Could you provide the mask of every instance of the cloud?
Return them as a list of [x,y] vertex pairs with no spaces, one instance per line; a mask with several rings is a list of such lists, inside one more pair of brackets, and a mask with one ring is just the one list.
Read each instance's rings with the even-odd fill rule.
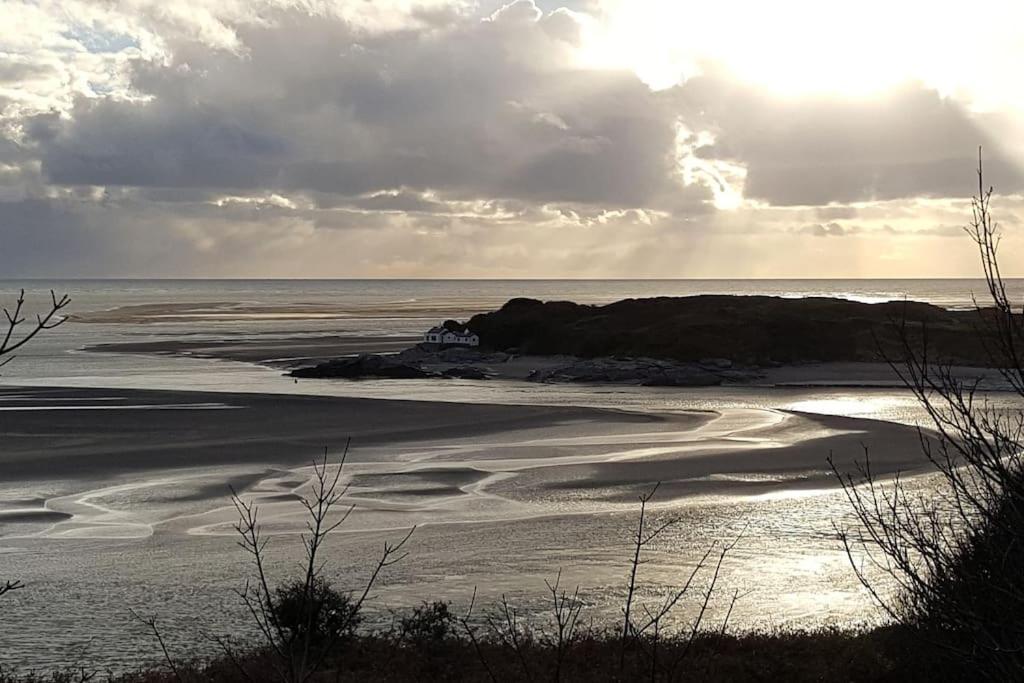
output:
[[[972,190],[975,146],[985,143],[988,173],[1001,192],[1020,192],[1024,184],[1008,153],[986,135],[990,118],[916,83],[870,98],[782,97],[708,67],[684,84],[655,91],[634,73],[585,60],[587,35],[599,10],[594,2],[498,2],[295,0],[134,0],[128,3],[41,0],[0,4],[0,32],[13,49],[0,56],[0,266],[5,273],[87,275],[523,276],[697,276],[854,274],[876,259],[890,276],[951,232],[968,209],[962,198]],[[1024,208],[1016,201],[1001,215],[1004,225],[1017,225]]]
[[837,222],[829,222],[827,223],[816,223],[802,227],[797,231],[801,234],[811,235],[817,237],[841,237],[861,232],[858,226],[845,227]]
[[441,29],[364,34],[346,22],[289,11],[276,12],[266,23],[234,27],[246,57],[224,50],[189,50],[167,63],[139,62],[134,68],[130,87],[145,99],[78,98],[68,116],[29,124],[31,142],[38,147],[45,175],[55,184],[266,190],[358,196],[402,190],[433,191],[453,199],[515,199],[640,208],[678,201],[681,193],[699,204],[707,192],[684,189],[674,170],[675,113],[632,73],[576,69],[567,39],[570,13],[542,14],[530,0],[518,0],[483,20],[463,18]]
[[872,98],[843,98],[832,96],[783,97],[752,86],[740,86],[721,76],[696,77],[677,89],[680,102],[706,128],[715,132],[715,143],[702,152],[704,156],[735,161],[747,168],[744,196],[778,205],[813,205],[872,201],[911,197],[964,197],[972,192],[978,145],[985,146],[987,171],[1005,193],[1024,190],[1024,175],[987,133],[984,116],[972,114],[960,103],[917,84],[907,84]]

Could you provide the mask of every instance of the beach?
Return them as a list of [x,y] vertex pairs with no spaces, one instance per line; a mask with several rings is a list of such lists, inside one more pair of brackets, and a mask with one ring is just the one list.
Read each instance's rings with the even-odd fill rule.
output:
[[[399,539],[415,527],[405,560],[389,569],[366,612],[371,623],[387,623],[391,611],[438,598],[463,609],[475,591],[482,606],[506,596],[527,612],[543,608],[544,582],[559,573],[585,597],[591,618],[608,625],[619,619],[638,498],[660,482],[650,509],[654,519],[678,519],[644,564],[643,591],[651,600],[671,589],[708,548],[741,539],[723,570],[722,585],[744,593],[729,621],[738,629],[869,624],[881,618],[850,568],[835,531],[855,521],[827,458],[842,472],[853,471],[868,447],[874,471],[885,478],[899,472],[913,489],[927,494],[933,484],[915,429],[926,417],[885,366],[821,364],[768,368],[757,382],[693,388],[524,382],[531,367],[564,359],[514,358],[506,375],[489,380],[296,380],[284,374],[293,367],[354,353],[394,353],[408,347],[444,305],[432,300],[395,306],[374,302],[369,317],[351,317],[359,305],[317,306],[255,305],[167,306],[165,284],[139,309],[125,311],[118,293],[94,295],[91,319],[63,325],[6,369],[0,391],[0,570],[28,586],[5,597],[4,609],[21,628],[0,634],[0,663],[48,668],[79,663],[122,670],[158,658],[159,651],[129,611],[160,617],[170,638],[192,655],[216,655],[212,634],[252,637],[251,625],[236,594],[252,571],[235,538],[231,490],[257,505],[268,540],[268,565],[275,581],[289,577],[298,567],[304,521],[300,498],[309,492],[313,460],[325,458],[335,468],[349,445],[342,477],[353,512],[327,545],[327,575],[342,588],[358,588],[385,541]],[[316,300],[308,290],[273,295],[288,301]],[[462,301],[462,318],[488,303]]]
[[[282,472],[301,472],[316,458],[338,463],[351,439],[344,470],[361,516],[387,517],[393,527],[440,520],[460,505],[468,506],[465,518],[450,521],[479,521],[479,500],[487,500],[489,518],[506,519],[517,514],[541,515],[563,495],[587,512],[618,503],[629,504],[653,482],[662,481],[661,500],[704,494],[742,495],[834,486],[834,478],[825,457],[832,452],[837,468],[850,472],[864,445],[876,444],[871,463],[880,474],[921,469],[924,461],[914,450],[919,436],[912,428],[885,422],[781,411],[745,409],[657,414],[570,407],[511,406],[340,398],[186,392],[25,388],[0,390],[0,426],[8,436],[0,463],[4,470],[5,511],[0,510],[0,522],[11,524],[65,517],[50,528],[33,530],[33,536],[115,536],[142,528],[153,534],[164,521],[136,508],[109,511],[116,520],[136,513],[140,519],[121,526],[76,505],[98,496],[90,485],[131,479],[134,490],[173,488],[189,506],[223,507],[230,487],[244,493],[266,489],[265,479],[280,479]],[[296,473],[271,488],[295,496],[304,492],[304,475]],[[182,530],[182,510],[167,509]],[[104,429],[95,430],[96,413],[102,412]],[[12,487],[25,490],[20,500],[11,494]],[[61,472],[64,481],[55,483],[52,473]],[[198,468],[209,473],[190,476]]]
[[[868,602],[841,569],[845,561],[828,532],[832,520],[846,517],[827,458],[846,470],[870,446],[873,466],[881,474],[923,470],[914,428],[881,421],[752,408],[657,413],[587,408],[196,392],[11,387],[0,390],[0,425],[5,435],[0,513],[4,567],[30,584],[4,606],[37,642],[3,650],[9,663],[68,664],[82,633],[90,633],[96,650],[123,664],[125,639],[153,655],[151,644],[135,634],[127,608],[158,614],[179,627],[196,618],[216,633],[245,618],[230,598],[247,574],[243,556],[235,545],[230,489],[256,504],[273,545],[273,570],[284,577],[294,565],[304,518],[298,499],[309,491],[313,460],[325,457],[335,467],[352,438],[342,476],[355,509],[331,547],[331,575],[346,583],[362,576],[381,542],[418,526],[408,558],[381,587],[379,608],[415,605],[422,595],[464,601],[475,585],[483,600],[513,593],[529,603],[534,588],[559,570],[586,590],[595,614],[613,619],[619,601],[625,549],[639,496],[661,481],[653,510],[690,520],[655,555],[646,577],[652,592],[668,589],[705,546],[740,534],[746,539],[729,570],[733,582],[761,586],[733,618],[743,627],[764,627],[772,620],[807,625],[826,619],[861,620]],[[59,605],[63,621],[75,625],[52,645],[53,615],[37,610],[39,600]],[[795,565],[809,577],[795,594],[784,573]],[[166,588],[141,580],[159,564]],[[797,594],[824,590],[829,602],[798,600]],[[187,628],[178,636],[204,652],[198,635]]]
[[728,681],[1024,679],[1024,261],[1024,98],[1014,86],[1024,62],[1024,2],[971,6],[979,32],[945,3],[687,3],[602,0],[261,0],[257,2],[0,0],[0,673],[0,683],[248,681]]

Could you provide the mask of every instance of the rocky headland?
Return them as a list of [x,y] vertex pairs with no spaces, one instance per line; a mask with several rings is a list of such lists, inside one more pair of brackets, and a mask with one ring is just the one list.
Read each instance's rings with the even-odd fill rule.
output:
[[564,354],[584,358],[613,357],[644,357],[691,363],[710,358],[729,359],[733,364],[765,367],[816,362],[872,362],[905,356],[900,330],[903,325],[912,344],[920,344],[922,325],[926,327],[928,348],[933,359],[958,365],[982,367],[990,364],[984,334],[978,332],[989,312],[953,311],[920,302],[865,303],[833,298],[794,299],[765,296],[706,295],[676,298],[629,299],[602,306],[514,298],[497,311],[474,316],[466,324],[488,348],[532,355]]
[[867,364],[905,357],[908,344],[919,351],[926,336],[929,357],[955,366],[986,367],[988,356],[982,333],[987,312],[951,311],[918,302],[863,303],[829,298],[792,299],[755,296],[697,296],[693,297],[624,300],[604,307],[514,298],[497,311],[474,316],[464,326],[480,336],[481,348],[438,348],[420,344],[396,354],[364,354],[332,360],[292,371],[295,377],[515,379],[542,382],[618,383],[651,386],[703,386],[757,382],[775,367],[830,363]]

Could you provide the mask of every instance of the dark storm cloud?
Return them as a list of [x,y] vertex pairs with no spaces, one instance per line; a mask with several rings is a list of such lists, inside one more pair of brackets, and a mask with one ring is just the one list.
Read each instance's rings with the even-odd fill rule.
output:
[[319,192],[353,196],[406,188],[438,191],[452,198],[515,198],[539,202],[569,202],[631,207],[655,204],[679,188],[672,177],[675,113],[631,73],[582,71],[568,66],[566,51],[573,37],[568,14],[540,15],[534,4],[520,1],[486,21],[461,21],[454,27],[427,32],[409,31],[370,36],[355,32],[342,22],[284,12],[269,26],[248,27],[238,33],[248,52],[244,56],[183,46],[176,64],[139,67],[133,83],[150,101],[80,100],[69,118],[34,122],[29,131],[41,150],[44,174],[56,184]]
[[[370,208],[367,195],[394,196],[399,190],[434,191],[443,200],[516,199],[537,203],[587,204],[611,208],[656,208],[686,215],[699,214],[709,194],[704,187],[683,189],[676,174],[676,125],[715,132],[716,142],[694,150],[700,160],[727,160],[746,168],[744,196],[778,205],[820,205],[923,196],[961,196],[971,191],[972,151],[987,139],[963,106],[919,86],[908,86],[874,99],[784,98],[710,74],[667,92],[653,92],[630,72],[577,69],[569,58],[579,27],[568,12],[542,13],[532,2],[517,2],[484,21],[448,11],[424,28],[369,34],[340,21],[284,10],[262,24],[238,27],[242,55],[193,43],[177,44],[173,63],[137,62],[132,83],[149,101],[81,97],[68,118],[48,115],[27,122],[26,133],[37,146],[46,178],[59,185],[116,185],[205,191],[337,194]],[[1006,192],[1024,187],[1024,177],[991,146],[988,170]]]
[[[145,187],[143,188],[122,188],[122,192],[127,196],[136,197],[141,200],[162,203],[183,203],[190,204],[212,202],[218,198],[215,194],[205,189],[193,188],[159,187]],[[108,195],[116,193],[116,188],[107,188]]]
[[[123,226],[114,221],[95,220],[98,216],[106,213],[102,207],[78,202],[47,199],[28,199],[18,201],[0,202],[0,223],[3,227],[3,247],[0,251],[0,270],[5,277],[46,276],[73,274],[81,276],[99,276],[122,271],[125,258],[144,257],[144,253],[132,251],[131,244],[140,245],[139,240],[125,240]],[[143,258],[137,258],[136,262],[141,264]]]
[[[589,66],[580,60],[580,17],[558,7],[601,14],[596,2],[519,2],[504,8],[504,2],[426,6],[411,10],[414,19],[369,29],[327,11],[313,16],[289,3],[266,5],[255,20],[228,12],[203,30],[167,29],[164,14],[146,25],[159,35],[159,51],[143,39],[137,53],[65,59],[55,52],[40,53],[36,61],[0,57],[0,78],[37,84],[38,102],[10,87],[0,97],[0,273],[172,275],[239,273],[301,275],[322,259],[320,274],[432,275],[423,264],[445,263],[444,273],[597,274],[609,263],[621,274],[675,275],[680,252],[692,255],[710,273],[716,265],[755,273],[772,260],[807,265],[788,245],[768,259],[747,241],[771,236],[837,254],[883,232],[882,220],[897,225],[893,238],[950,234],[926,225],[953,225],[964,207],[917,198],[962,197],[972,191],[975,146],[985,143],[988,175],[1003,194],[1024,188],[1020,174],[985,136],[986,119],[920,85],[909,85],[871,98],[782,97],[705,68],[705,75],[668,90],[652,90],[631,71]],[[65,84],[50,94],[55,64]],[[855,233],[858,240],[821,239]]]
[[268,133],[215,109],[166,106],[157,101],[134,103],[105,100],[81,100],[73,112],[71,122],[49,117],[30,121],[29,134],[41,146],[44,172],[53,183],[65,185],[123,185],[149,187],[250,188],[272,184],[278,171],[274,160],[283,158],[288,145],[285,139]]
[[[223,273],[228,266],[257,261],[265,265],[274,252],[274,240],[293,231],[292,213],[276,206],[244,203],[219,207],[198,203],[164,204],[144,197],[86,198],[70,193],[67,197],[0,201],[0,222],[3,248],[0,252],[0,272],[6,277],[101,277],[113,275],[132,277],[168,277]],[[330,227],[367,226],[365,216],[325,211],[315,217]]]

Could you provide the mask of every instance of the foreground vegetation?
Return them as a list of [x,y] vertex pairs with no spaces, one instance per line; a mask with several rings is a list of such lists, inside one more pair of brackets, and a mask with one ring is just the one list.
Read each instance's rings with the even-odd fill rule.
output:
[[[448,630],[431,625],[431,635],[403,636],[400,631],[356,636],[325,661],[322,669],[307,680],[384,681],[813,681],[941,681],[961,678],[921,648],[917,639],[897,626],[859,632],[824,630],[815,632],[753,633],[738,635],[705,634],[689,644],[664,642],[658,657],[670,662],[686,652],[675,672],[652,675],[650,656],[639,649],[630,649],[622,666],[617,634],[585,634],[560,656],[558,649],[538,635],[524,641],[519,652],[499,638],[488,637],[474,642],[458,631],[459,625],[449,624]],[[272,652],[252,650],[235,662],[226,657],[207,663],[176,662],[174,671],[164,665],[116,677],[96,676],[84,671],[69,671],[43,676],[18,675],[14,672],[0,672],[0,683],[23,681],[38,683],[71,683],[89,680],[111,680],[120,683],[191,683],[195,681],[255,682],[276,681]]]

